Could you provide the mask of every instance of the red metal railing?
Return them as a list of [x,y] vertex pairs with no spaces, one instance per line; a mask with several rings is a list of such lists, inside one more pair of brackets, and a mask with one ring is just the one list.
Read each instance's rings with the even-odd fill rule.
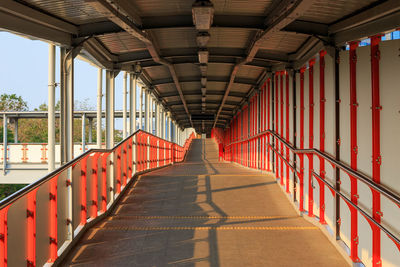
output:
[[83,231],[96,221],[105,216],[110,207],[118,198],[135,175],[173,163],[183,161],[191,142],[195,136],[193,132],[182,147],[178,145],[162,139],[146,132],[139,130],[127,138],[112,149],[91,149],[53,172],[13,194],[0,202],[0,266],[41,266],[47,263],[54,263],[70,244],[73,239],[78,237]]
[[[358,105],[356,90],[356,82],[357,42],[350,43],[349,50],[349,114],[340,115],[339,72],[339,52],[335,51],[334,69],[330,68],[331,73],[325,74],[325,51],[319,52],[319,77],[314,75],[314,58],[308,62],[308,68],[302,67],[297,75],[293,74],[293,145],[289,143],[289,89],[288,72],[278,71],[257,91],[249,98],[249,102],[234,117],[229,127],[225,131],[221,129],[213,129],[213,135],[218,142],[224,144],[224,160],[235,162],[251,168],[273,171],[288,194],[293,194],[294,202],[299,191],[299,210],[306,213],[311,217],[317,217],[321,224],[326,224],[325,204],[334,205],[335,218],[330,217],[330,222],[336,230],[336,238],[345,237],[350,249],[350,256],[354,263],[360,261],[360,250],[371,249],[372,265],[378,267],[382,265],[382,251],[389,244],[382,238],[381,233],[385,233],[400,250],[400,239],[398,231],[398,221],[383,221],[383,207],[393,214],[400,205],[400,195],[381,185],[381,166],[382,162],[381,149],[381,116],[380,81],[379,76],[380,52],[379,48],[381,35],[371,37],[370,55],[371,59],[371,95],[372,105],[371,109],[372,172],[369,176],[358,170],[358,157],[357,130],[357,119],[362,120],[357,112]],[[335,136],[335,157],[325,152],[325,123],[325,119],[328,113],[325,108],[325,76],[329,77],[334,76],[334,94],[328,95],[331,105],[334,104]],[[349,133],[350,161],[349,165],[341,161],[340,152],[340,117],[349,116]],[[340,170],[351,180],[348,186],[341,186]],[[340,231],[343,221],[340,216],[347,219],[345,227],[351,232],[341,235]],[[362,201],[360,201],[358,182],[365,184],[369,190],[362,190]],[[319,79],[319,99],[314,102],[314,96],[318,91],[314,90],[314,83]],[[340,205],[342,200],[350,212],[348,218],[346,211],[341,212]],[[370,225],[372,240],[365,231],[365,225]],[[331,191],[331,196],[325,193],[325,186]],[[290,191],[289,183],[293,182],[293,192]],[[305,83],[307,84],[308,94],[305,94]],[[317,109],[321,115],[315,117]],[[296,96],[296,86],[300,95]],[[254,109],[259,115],[254,117]],[[299,149],[295,144],[299,139]],[[332,176],[326,174],[328,168]],[[286,88],[283,81],[286,75]],[[371,145],[364,141],[363,146]],[[314,185],[315,180],[318,184],[318,189]],[[290,182],[290,173],[294,176]],[[327,202],[325,198],[335,200]],[[286,102],[286,113],[283,107]],[[359,229],[362,222],[364,228]],[[297,122],[300,128],[297,132]],[[308,112],[307,119],[304,112]],[[358,219],[365,217],[365,221]],[[318,138],[314,139],[314,133]],[[364,255],[364,259],[370,257]],[[260,119],[261,125],[257,124]],[[308,201],[307,205],[303,202]]]

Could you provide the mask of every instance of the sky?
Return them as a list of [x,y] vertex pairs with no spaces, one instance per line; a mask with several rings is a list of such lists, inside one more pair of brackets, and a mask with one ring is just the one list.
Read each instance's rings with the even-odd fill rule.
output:
[[[28,104],[29,110],[36,108],[41,104],[48,102],[47,96],[48,94],[48,43],[37,40],[32,40],[10,33],[0,31],[0,93],[15,94],[22,97]],[[84,61],[75,58],[74,72],[75,100],[84,101],[87,99],[88,104],[95,110],[97,103],[97,68]],[[121,71],[115,80],[115,110],[122,110],[122,100],[123,74]],[[59,62],[60,62],[58,46],[56,49],[56,82],[58,83],[60,79]],[[116,119],[116,129],[122,129],[122,119]],[[60,93],[59,86],[56,89],[56,101],[59,100]],[[104,97],[103,98],[103,111],[105,106]],[[103,92],[104,94],[104,82],[103,80]],[[103,79],[105,78],[105,73],[103,73]]]

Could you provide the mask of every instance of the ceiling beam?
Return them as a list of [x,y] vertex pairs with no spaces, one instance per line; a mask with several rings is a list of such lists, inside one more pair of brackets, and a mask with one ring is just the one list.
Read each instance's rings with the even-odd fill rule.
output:
[[[213,19],[213,23],[210,28],[240,28],[252,30],[262,29],[263,27],[264,17],[260,16],[252,16],[230,15],[214,15]],[[176,16],[154,16],[142,17],[142,25],[144,30],[180,28],[190,28],[194,29],[192,15],[178,15]]]
[[[136,16],[139,12],[135,12],[134,6],[130,3],[128,3],[129,8],[124,5],[125,1],[119,0],[115,1],[111,4],[105,0],[97,0],[89,2],[89,3],[111,21],[119,26],[136,38],[140,40],[145,43],[146,47],[154,61],[163,65],[167,66],[174,81],[176,87],[181,99],[182,103],[189,118],[190,118],[190,114],[186,104],[178,78],[176,72],[175,67],[171,63],[164,59],[160,57],[158,50],[155,44],[152,39],[148,34],[137,27],[138,21],[135,22],[134,20]],[[124,14],[120,13],[120,10],[122,10]],[[121,3],[123,6],[119,6]]]
[[356,40],[360,40],[378,34],[383,33],[397,29],[400,27],[400,10],[393,13],[376,19],[372,21],[367,22],[361,25],[342,31],[338,32],[333,35],[335,46],[341,46],[345,44],[350,41]]
[[301,34],[312,35],[323,36],[327,37],[329,33],[328,32],[328,25],[326,24],[312,22],[299,20],[296,20],[291,23],[282,29],[282,31],[299,33]]
[[340,32],[342,32],[361,25],[378,19],[379,18],[389,15],[400,10],[399,0],[389,0],[380,4],[344,19],[337,22],[332,25],[330,25],[328,30],[330,34],[334,34]]
[[314,0],[282,0],[275,3],[279,3],[271,10],[269,14],[265,19],[264,23],[266,26],[265,30],[259,31],[249,47],[246,58],[235,65],[232,69],[230,81],[227,86],[225,94],[223,98],[220,106],[215,118],[215,126],[218,120],[219,114],[221,111],[229,94],[229,92],[234,82],[235,77],[238,70],[240,66],[247,63],[252,61],[257,53],[263,42],[271,36],[276,32],[279,31],[285,27],[303,14],[304,11],[307,10]]
[[28,22],[35,23],[54,30],[61,31],[65,33],[74,34],[78,34],[78,28],[74,25],[47,14],[41,12],[24,5],[12,0],[2,0],[0,3],[0,11],[4,12],[19,18]]
[[[71,47],[72,43],[72,34],[49,26],[43,23],[38,23],[37,20],[33,21],[28,19],[24,16],[18,16],[14,14],[15,12],[8,10],[4,6],[0,10],[0,28],[5,30],[11,32],[25,36],[31,39],[36,39],[53,42],[54,43],[63,46]],[[0,5],[4,5],[4,3],[0,1]],[[35,14],[35,12],[32,13]]]
[[[236,77],[234,82],[238,84],[252,85],[256,85],[256,81],[252,79]],[[193,77],[179,77],[180,83],[187,83],[196,82],[200,83],[201,76],[195,76]],[[207,82],[218,82],[225,83],[229,82],[229,77],[209,76],[207,78]],[[167,78],[163,79],[153,80],[153,85],[157,86],[162,85],[171,84],[175,82],[170,78]]]

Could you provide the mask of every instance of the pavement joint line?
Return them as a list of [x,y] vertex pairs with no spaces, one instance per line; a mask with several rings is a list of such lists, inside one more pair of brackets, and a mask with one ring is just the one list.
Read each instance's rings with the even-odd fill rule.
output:
[[122,218],[143,219],[278,219],[297,218],[301,216],[150,216],[130,215],[132,216],[126,215],[115,215],[110,217],[118,218]]
[[109,230],[114,231],[144,231],[167,230],[276,230],[280,231],[291,230],[319,230],[319,228],[315,226],[282,226],[270,227],[266,226],[242,227],[234,227],[218,226],[214,226],[196,227],[190,226],[168,227],[144,227],[128,226],[123,227],[96,227],[95,229]]

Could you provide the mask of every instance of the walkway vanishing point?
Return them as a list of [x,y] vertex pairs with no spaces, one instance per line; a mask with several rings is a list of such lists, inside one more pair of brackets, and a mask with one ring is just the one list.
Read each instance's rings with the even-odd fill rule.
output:
[[194,139],[185,162],[141,175],[122,198],[111,215],[91,228],[74,248],[61,265],[66,266],[348,266],[346,261],[321,231],[298,214],[289,202],[273,176],[245,168],[235,164],[218,162],[217,145],[213,139]]

